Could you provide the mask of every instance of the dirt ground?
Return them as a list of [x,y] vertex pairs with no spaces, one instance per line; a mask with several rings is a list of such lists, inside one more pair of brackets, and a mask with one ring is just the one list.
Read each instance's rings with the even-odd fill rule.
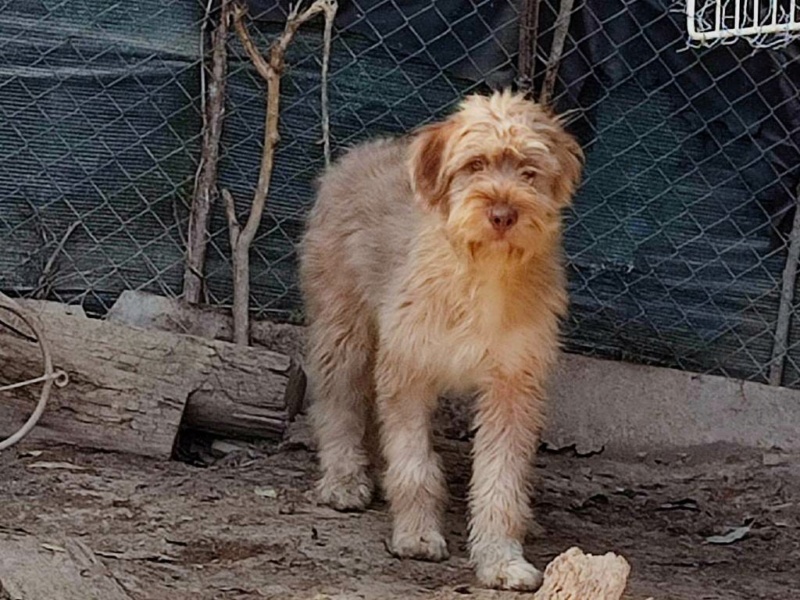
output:
[[[454,600],[523,599],[531,595],[485,591],[475,586],[465,551],[465,490],[469,475],[469,443],[444,439],[440,444],[447,463],[452,499],[446,523],[452,557],[442,564],[395,560],[384,547],[390,525],[382,502],[363,514],[340,514],[315,504],[311,489],[317,472],[313,456],[300,436],[282,447],[250,446],[213,459],[204,440],[185,444],[181,453],[185,461],[161,461],[61,447],[22,446],[0,454],[0,544],[27,542],[43,555],[57,554],[76,541],[94,555],[124,596],[135,600],[334,599],[421,599]],[[788,600],[800,597],[800,462],[779,454],[706,447],[677,452],[620,456],[541,452],[538,458],[536,508],[537,524],[525,548],[529,557],[541,568],[557,554],[576,544],[591,553],[619,552],[633,565],[627,598],[639,600]],[[750,529],[743,538],[728,544],[711,544],[707,538],[748,524]]]

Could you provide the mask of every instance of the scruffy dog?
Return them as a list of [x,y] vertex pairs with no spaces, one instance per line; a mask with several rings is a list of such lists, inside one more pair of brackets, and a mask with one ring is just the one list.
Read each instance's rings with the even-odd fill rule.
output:
[[364,510],[372,496],[370,439],[379,422],[381,446],[386,465],[384,485],[394,523],[391,548],[396,556],[438,561],[449,555],[442,531],[446,484],[431,438],[431,417],[441,392],[477,392],[469,542],[479,582],[494,588],[525,590],[539,587],[542,574],[524,559],[522,545],[530,517],[530,475],[542,418],[545,379],[558,354],[558,323],[567,305],[561,246],[561,210],[569,204],[581,172],[582,151],[551,111],[508,91],[465,99],[457,112],[442,122],[423,127],[407,138],[375,141],[353,148],[321,178],[318,196],[301,249],[301,277],[310,321],[309,374],[314,401],[312,412],[323,476],[318,487],[323,501],[340,510]]

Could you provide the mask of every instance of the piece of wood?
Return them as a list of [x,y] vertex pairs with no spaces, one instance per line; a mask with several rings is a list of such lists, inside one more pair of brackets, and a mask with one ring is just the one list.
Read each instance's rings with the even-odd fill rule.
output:
[[551,103],[555,90],[557,76],[560,63],[563,54],[569,31],[574,4],[574,0],[560,0],[559,13],[554,24],[553,29],[554,30],[550,53],[539,98],[539,103],[547,106]]
[[229,437],[251,437],[281,440],[290,422],[301,410],[305,391],[305,376],[297,363],[288,356],[264,350],[215,341],[206,341],[214,353],[211,368],[204,370],[206,376],[202,377],[202,383],[191,392],[184,412],[184,423],[187,427]]
[[70,540],[62,546],[55,544],[43,544],[31,536],[5,536],[0,533],[0,598],[14,600],[132,600],[123,587],[112,577],[90,549],[78,540]]
[[579,548],[573,547],[559,555],[545,568],[543,585],[534,596],[534,600],[620,600],[624,592],[630,571],[630,566],[625,558],[610,552],[600,556],[586,554]]
[[[234,329],[233,318],[229,311],[220,308],[191,304],[185,300],[177,298],[171,298],[139,291],[125,291],[118,298],[107,314],[106,319],[131,326],[172,332],[225,341],[232,342]],[[290,356],[302,368],[305,353],[306,333],[305,328],[295,325],[276,323],[268,321],[251,321],[250,326],[251,343],[269,350]],[[301,401],[300,412],[306,411],[309,401],[304,389],[296,392],[302,396]],[[225,433],[217,430],[213,433]]]
[[[125,291],[118,298],[107,314],[106,319],[131,326],[172,332],[231,342],[233,341],[233,320],[229,310],[221,308],[192,304],[182,299],[162,296],[140,291]],[[285,354],[302,363],[305,352],[306,332],[302,326],[258,320],[251,322],[251,343],[275,352]]]
[[[290,357],[265,350],[161,331],[141,329],[66,313],[60,304],[25,301],[23,306],[36,314],[51,345],[54,364],[69,373],[70,385],[54,390],[46,411],[30,438],[160,457],[170,457],[178,431],[183,427],[234,436],[280,439],[293,416],[301,409],[306,380],[300,368]],[[12,382],[28,379],[41,373],[38,345],[4,328],[0,328],[0,380]],[[25,388],[5,395],[0,405],[0,437],[14,432],[31,411],[35,388]]]
[[[81,314],[70,314],[59,305],[51,303],[20,302],[26,310],[37,316],[50,345],[54,364],[68,372],[71,381],[65,388],[53,390],[46,411],[28,439],[42,439],[162,457],[170,456],[189,391],[176,377],[164,377],[158,373],[181,359],[167,360],[170,349],[166,342],[132,330],[89,319]],[[0,327],[0,378],[6,382],[22,381],[40,375],[42,370],[38,345]],[[30,412],[37,385],[6,394],[0,404],[0,434],[4,437],[16,430]]]
[[[231,0],[221,0],[218,23],[211,36],[212,42],[212,51],[211,60],[208,70],[209,82],[203,116],[203,140],[201,150],[201,160],[190,210],[183,294],[187,301],[195,304],[200,302],[204,286],[204,275],[205,261],[209,237],[208,224],[212,206],[218,194],[216,185],[225,105],[227,74],[227,42]],[[206,69],[206,65],[202,64],[201,69]],[[205,36],[205,31],[201,31],[201,36]]]
[[538,34],[539,12],[541,0],[522,0],[520,12],[518,44],[517,81],[518,89],[527,94],[532,93],[535,74],[538,40]]
[[791,319],[794,313],[794,295],[797,277],[797,269],[800,256],[800,184],[797,185],[795,192],[797,203],[795,209],[792,228],[789,235],[787,255],[782,275],[782,281],[780,301],[775,329],[774,341],[769,376],[769,384],[775,386],[780,386],[783,380],[783,376],[786,359],[789,349],[789,333]]
[[[250,341],[249,307],[250,275],[250,248],[260,225],[267,201],[274,164],[274,157],[279,138],[279,124],[281,89],[281,80],[285,67],[285,55],[299,28],[318,14],[324,14],[326,22],[324,38],[325,53],[329,54],[332,23],[338,8],[336,0],[316,0],[301,12],[301,1],[290,7],[283,32],[270,46],[268,58],[264,57],[251,37],[244,19],[247,9],[243,3],[235,2],[233,10],[233,24],[241,43],[259,74],[267,84],[264,140],[258,181],[246,220],[241,224],[237,216],[234,198],[228,190],[221,189],[229,231],[233,270],[233,306],[234,342],[246,346]],[[327,83],[328,57],[323,60],[323,84]],[[327,96],[324,92],[322,97],[323,113],[327,116]],[[323,116],[323,133],[327,133],[327,117]],[[326,160],[330,149],[326,146]]]

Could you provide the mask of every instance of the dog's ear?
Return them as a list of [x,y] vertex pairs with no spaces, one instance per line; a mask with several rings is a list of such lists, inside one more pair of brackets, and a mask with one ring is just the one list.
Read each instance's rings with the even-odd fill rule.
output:
[[449,136],[452,127],[451,123],[446,121],[425,126],[416,131],[412,136],[409,152],[409,166],[412,188],[417,198],[422,202],[424,207],[429,209],[441,207],[447,191],[448,181],[444,169]]
[[563,208],[570,205],[575,191],[580,181],[584,157],[582,149],[575,138],[565,130],[563,120],[556,114],[551,106],[536,103],[521,96],[516,96],[516,110],[521,113],[529,128],[544,141],[549,153],[547,168],[549,177],[552,182],[551,189],[552,197],[558,207]]
[[558,172],[553,184],[553,198],[561,209],[568,206],[572,203],[572,198],[580,182],[584,157],[583,151],[575,138],[564,130],[559,128],[553,137],[553,142],[551,151],[556,159]]

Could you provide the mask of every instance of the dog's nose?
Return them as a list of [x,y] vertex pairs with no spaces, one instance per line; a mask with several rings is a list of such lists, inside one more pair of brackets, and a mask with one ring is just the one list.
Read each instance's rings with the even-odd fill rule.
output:
[[517,223],[518,218],[518,214],[517,210],[507,204],[495,204],[488,209],[488,217],[494,229],[499,232],[505,232]]

